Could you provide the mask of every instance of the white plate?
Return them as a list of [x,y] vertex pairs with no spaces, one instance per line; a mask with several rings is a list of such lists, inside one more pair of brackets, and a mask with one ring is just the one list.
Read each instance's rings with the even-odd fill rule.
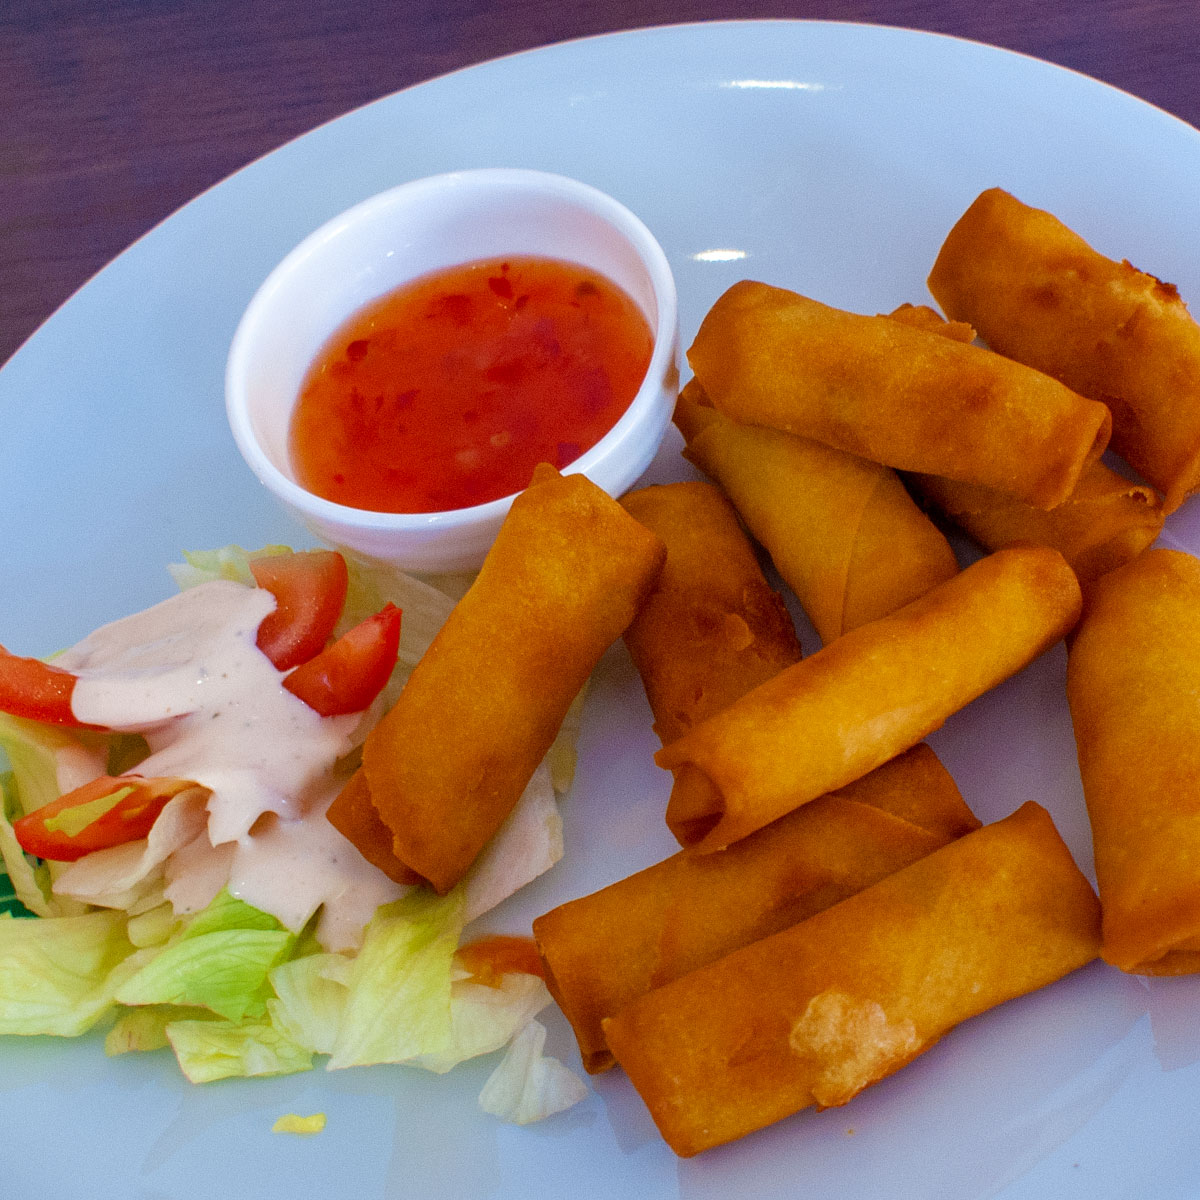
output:
[[[393,96],[313,131],[204,194],[119,257],[48,322],[1,372],[0,641],[20,653],[45,653],[172,590],[162,566],[188,547],[304,539],[245,470],[225,426],[220,380],[228,342],[243,307],[265,274],[305,234],[358,199],[408,179],[451,168],[503,165],[562,171],[603,188],[633,208],[662,240],[678,277],[685,345],[707,307],[731,281],[750,275],[867,312],[926,297],[923,281],[944,233],[979,190],[996,183],[1059,215],[1106,252],[1170,279],[1200,305],[1200,134],[1169,116],[1082,76],[980,45],[890,29],[809,23],[735,23],[645,31],[567,44],[476,67]],[[701,1158],[681,1163],[662,1145],[626,1079],[610,1072],[579,1108],[530,1130],[502,1126],[475,1112],[475,1096],[491,1065],[470,1064],[445,1079],[386,1068],[188,1087],[166,1053],[106,1061],[99,1041],[7,1040],[0,1045],[0,1195],[161,1200],[422,1197],[954,1197],[1193,1197],[1200,1193],[1200,980],[1137,980],[1096,964],[1051,988],[975,1019],[911,1066],[841,1109],[805,1114]],[[538,911],[662,857],[674,847],[662,823],[668,780],[649,763],[654,741],[639,684],[620,649],[605,659],[589,708],[578,783],[566,806],[568,859],[508,908],[505,923],[519,929]],[[1062,689],[1063,656],[1058,651],[952,720],[933,740],[981,818],[997,819],[1030,797],[1046,803],[1085,870],[1092,860]],[[327,1113],[326,1132],[306,1141],[269,1132],[287,1111]],[[1171,518],[1171,538],[1200,549],[1200,501]],[[673,434],[651,473],[658,480],[685,475]],[[554,1015],[550,1041],[567,1062],[578,1063],[566,1025]]]

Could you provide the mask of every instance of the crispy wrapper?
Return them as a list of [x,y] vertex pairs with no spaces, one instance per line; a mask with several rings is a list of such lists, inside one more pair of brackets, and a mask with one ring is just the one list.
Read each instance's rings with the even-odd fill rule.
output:
[[1064,635],[1077,621],[1081,602],[1079,583],[1059,552],[1047,547],[1024,545],[1001,550],[981,560],[897,612],[851,631],[773,678],[656,753],[656,762],[676,775],[667,811],[668,825],[683,846],[699,851],[719,850],[800,805],[856,779],[923,738],[971,700],[1022,668]]
[[1040,507],[1050,508],[1069,496],[1084,466],[1103,453],[1112,423],[1106,407],[1074,393],[1056,380],[982,348],[920,328],[916,323],[846,312],[781,289],[747,280],[730,288],[709,311],[687,356],[694,372],[715,407],[736,421],[781,429],[899,469],[938,474],[1013,493]]
[[914,305],[910,303],[904,303],[885,315],[896,321],[964,343],[970,343],[975,340],[976,332],[972,326],[965,322],[947,320],[940,312],[926,305]]
[[687,441],[685,456],[721,486],[756,539],[764,546],[783,580],[792,588],[823,642],[828,643],[848,630],[892,612],[957,573],[958,563],[945,537],[916,505],[892,469],[798,435],[734,421],[712,407],[698,381],[693,379],[679,396],[674,419]]
[[363,765],[372,804],[392,834],[394,855],[443,894],[455,885],[513,807],[551,743],[571,703],[607,647],[622,634],[653,585],[666,555],[662,543],[582,474],[561,475],[545,463],[537,468],[529,488],[517,497],[477,577],[417,665],[394,706],[365,740]]
[[1053,376],[1075,391],[1106,404],[1113,411],[1112,447],[1164,495],[1167,514],[1200,486],[1200,331],[1174,286],[1099,253],[1050,213],[1026,205],[995,187],[982,193],[950,231],[929,277],[928,287],[948,316],[970,322],[992,349]]
[[1070,498],[1049,511],[1040,510],[1005,493],[928,475],[909,475],[913,487],[989,551],[1018,542],[1034,542],[1052,547],[1061,552],[1084,586],[1140,554],[1160,533],[1164,519],[1161,503],[1151,488],[1133,483],[1098,461],[1087,466]]
[[1158,976],[1200,972],[1200,704],[1200,560],[1182,552],[1155,548],[1103,578],[1089,594],[1084,617],[1070,645],[1067,688],[1085,796],[1092,827],[1096,873],[1103,910],[1103,958],[1125,971]]
[[534,920],[533,933],[546,967],[547,985],[575,1031],[586,1070],[594,1073],[613,1065],[600,1023],[642,994],[745,945],[794,924],[860,890],[979,825],[934,752],[922,744],[840,791],[824,796],[715,855],[679,854],[588,896],[567,903]]
[[1043,808],[1030,802],[1009,818],[967,835],[804,922],[746,947],[633,1001],[603,1025],[610,1047],[643,1099],[669,1146],[685,1157],[745,1135],[809,1106],[836,1106],[905,1065],[959,1023],[997,1005],[1051,983],[1095,958],[1100,941],[1097,901]]
[[641,523],[658,535],[667,547],[667,557],[658,582],[623,637],[643,682],[653,714],[655,730],[664,744],[801,658],[801,649],[784,602],[768,584],[734,510],[716,488],[704,482],[683,482],[644,488],[626,495],[620,503]]

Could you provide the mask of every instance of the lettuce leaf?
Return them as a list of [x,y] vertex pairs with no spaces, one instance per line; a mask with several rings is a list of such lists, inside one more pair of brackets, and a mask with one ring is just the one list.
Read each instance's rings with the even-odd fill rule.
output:
[[479,1096],[480,1109],[504,1120],[523,1125],[538,1121],[572,1106],[587,1096],[587,1087],[577,1076],[556,1059],[543,1053],[547,1030],[536,1020],[531,1019],[513,1041],[501,1062],[485,1084]]
[[463,897],[457,889],[443,899],[418,888],[399,900],[380,908],[370,923],[349,974],[349,993],[328,1066],[332,1069],[379,1063],[399,1063],[427,1053],[444,1054],[453,1043],[450,1008],[452,959],[461,934]]
[[168,1047],[169,1043],[165,1027],[172,1022],[186,1019],[217,1020],[208,1010],[184,1008],[170,1005],[149,1005],[141,1007],[119,1007],[114,1023],[106,1035],[104,1047],[107,1056],[117,1056],[127,1053],[151,1051]]
[[272,917],[223,892],[187,925],[179,939],[162,949],[116,991],[117,1002],[128,1005],[182,1005],[206,1008],[234,1023],[250,1015],[263,1016],[270,993],[267,977],[271,969],[293,952],[297,938]]
[[411,1060],[409,1064],[443,1074],[465,1060],[496,1051],[504,1046],[539,1012],[552,1001],[542,980],[538,976],[517,972],[502,975],[498,987],[465,980],[453,982],[451,992],[451,1043],[442,1053],[428,1053]]
[[272,1024],[298,1044],[316,1053],[331,1054],[336,1044],[349,996],[348,985],[352,960],[344,954],[315,953],[283,963],[270,972],[269,979],[276,996],[266,1002]]
[[267,1022],[259,1021],[236,1022],[204,1020],[177,1020],[166,1025],[165,1032],[185,1076],[193,1083],[211,1082],[222,1078],[287,1074],[312,1069],[312,1054]]
[[0,915],[0,1034],[78,1036],[92,1027],[110,1010],[115,992],[136,960],[134,948],[125,935],[125,915],[113,912],[97,912],[76,916],[37,920],[22,920]]
[[182,591],[206,582],[219,579],[230,580],[256,587],[256,583],[249,567],[249,561],[254,558],[290,553],[290,548],[283,545],[270,545],[256,551],[247,551],[234,543],[218,549],[184,552],[185,563],[181,564],[171,563],[167,569],[178,588]]

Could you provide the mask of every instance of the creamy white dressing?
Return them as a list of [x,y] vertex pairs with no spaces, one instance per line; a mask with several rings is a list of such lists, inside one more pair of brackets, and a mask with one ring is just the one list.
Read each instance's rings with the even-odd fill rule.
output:
[[[56,659],[56,664],[78,676],[71,707],[79,721],[144,734],[152,753],[134,769],[139,776],[189,778],[209,790],[205,831],[174,851],[164,866],[168,897],[180,914],[204,907],[222,886],[296,930],[323,904],[318,936],[334,949],[352,946],[379,904],[395,899],[401,890],[368,862],[323,817],[337,787],[334,764],[352,748],[358,714],[324,718],[282,687],[283,675],[255,645],[259,623],[276,605],[267,590],[219,579],[193,587],[147,610],[102,627]],[[260,822],[267,812],[279,818]]]
[[171,855],[164,865],[164,896],[178,916],[192,915],[206,908],[228,882],[230,867],[236,843],[230,842],[214,847],[205,831]]
[[275,599],[270,592],[221,579],[189,589],[143,611],[102,626],[56,658],[54,663],[79,677],[72,699],[72,711],[79,720],[120,730],[139,731],[195,710],[208,703],[215,682],[231,667],[241,668],[250,657],[264,658],[255,645],[256,631],[263,618],[275,609]]
[[254,644],[259,623],[276,604],[270,592],[220,579],[194,587],[147,610],[100,628],[55,661],[78,676],[71,710],[80,721],[144,733],[152,754],[136,768],[141,776],[188,778],[209,789],[209,835],[214,845],[243,838],[263,812],[297,818],[325,791],[329,770],[351,747],[356,715],[324,718],[282,687],[283,676]]
[[[316,929],[317,938],[326,949],[336,951],[358,948],[363,929],[380,905],[396,900],[410,889],[394,882],[362,857],[358,850],[323,818],[332,796],[305,820],[272,820],[258,833],[235,844],[227,887],[231,893],[259,909],[270,912],[289,929],[299,930],[320,906],[321,912]],[[291,888],[281,889],[276,881],[285,878],[293,881]]]

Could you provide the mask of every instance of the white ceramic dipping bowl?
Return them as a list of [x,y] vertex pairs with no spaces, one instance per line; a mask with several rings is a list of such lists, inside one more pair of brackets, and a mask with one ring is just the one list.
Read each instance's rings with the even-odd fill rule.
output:
[[326,223],[297,246],[269,275],[249,304],[234,335],[226,370],[226,405],[232,432],[242,455],[263,484],[319,538],[335,546],[416,572],[465,571],[479,567],[510,505],[512,496],[468,508],[421,514],[384,513],[351,508],[316,496],[297,483],[289,456],[289,426],[303,378],[332,333],[365,305],[409,281],[441,268],[508,255],[534,255],[573,262],[596,271],[622,287],[641,308],[655,336],[648,372],[633,402],[608,434],[564,470],[583,473],[615,497],[633,485],[654,457],[671,416],[677,392],[678,317],[675,286],[664,252],[644,224],[619,202],[592,187],[562,176],[521,169],[478,169],[418,179],[372,197]]

